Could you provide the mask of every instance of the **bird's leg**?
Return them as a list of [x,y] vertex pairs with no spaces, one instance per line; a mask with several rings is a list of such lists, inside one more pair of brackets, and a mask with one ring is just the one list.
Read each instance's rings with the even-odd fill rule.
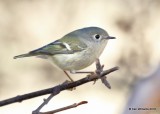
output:
[[70,71],[70,73],[75,74],[79,74],[83,73],[90,74],[95,73],[91,71]]
[[[79,74],[83,73],[90,74],[92,74],[87,76],[89,77],[95,74],[95,72],[91,71],[72,71],[71,69],[70,73],[75,74]],[[96,81],[95,79],[94,83],[94,85]]]
[[64,71],[64,72],[68,78],[69,78],[71,82],[75,82],[74,81],[66,71]]
[[[66,76],[70,79],[70,81],[66,81],[65,83],[71,83],[71,82],[74,82],[74,81],[66,71],[63,72],[66,74]],[[77,89],[74,87],[67,90],[70,90],[71,91]],[[70,82],[70,81],[72,81]]]

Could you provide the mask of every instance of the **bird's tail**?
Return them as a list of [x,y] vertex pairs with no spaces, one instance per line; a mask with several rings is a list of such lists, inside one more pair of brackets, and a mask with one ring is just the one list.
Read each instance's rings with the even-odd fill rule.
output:
[[27,53],[25,54],[18,55],[13,57],[14,59],[26,57],[35,56],[29,53]]

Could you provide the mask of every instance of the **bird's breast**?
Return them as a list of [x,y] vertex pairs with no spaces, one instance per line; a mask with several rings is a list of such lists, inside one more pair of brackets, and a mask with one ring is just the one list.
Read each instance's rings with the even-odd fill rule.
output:
[[101,48],[97,48],[91,47],[87,49],[80,52],[76,52],[73,54],[58,54],[51,57],[50,60],[52,60],[54,63],[55,64],[60,68],[64,70],[80,70],[85,68],[92,64],[94,61],[95,63],[96,58],[100,58],[99,57],[101,54],[104,48],[104,46],[101,50]]
[[73,54],[58,54],[51,57],[51,60],[59,67],[64,70],[80,70],[90,65],[94,62],[94,58],[96,57],[92,56],[92,54],[87,52],[87,50],[85,50],[81,52],[77,52]]

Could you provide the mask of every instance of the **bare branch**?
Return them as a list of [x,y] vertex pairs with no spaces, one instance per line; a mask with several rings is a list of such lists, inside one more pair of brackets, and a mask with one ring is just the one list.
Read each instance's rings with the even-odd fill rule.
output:
[[[21,101],[29,99],[44,95],[48,94],[52,94],[52,97],[60,93],[61,91],[66,90],[77,87],[81,85],[89,82],[94,81],[98,79],[104,79],[102,78],[110,73],[115,71],[119,69],[118,67],[114,67],[110,69],[106,70],[103,71],[103,65],[100,64],[99,59],[96,63],[97,66],[96,73],[91,74],[86,77],[76,81],[69,83],[63,83],[54,87],[46,89],[33,92],[22,95],[17,95],[19,96],[14,97],[4,100],[0,101],[0,106],[2,106],[17,102],[23,102]],[[110,85],[107,80],[106,79],[105,77],[105,81],[107,81],[107,83],[104,85],[108,84]],[[98,70],[99,73],[97,73]],[[107,87],[109,87],[108,85]]]

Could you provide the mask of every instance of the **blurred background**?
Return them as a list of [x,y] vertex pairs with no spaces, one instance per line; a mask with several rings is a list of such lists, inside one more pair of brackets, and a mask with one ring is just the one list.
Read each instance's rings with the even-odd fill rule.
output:
[[[68,79],[62,71],[44,60],[33,57],[13,60],[13,56],[27,52],[40,47],[49,43],[76,29],[92,26],[98,26],[108,31],[109,35],[114,36],[118,39],[114,40],[110,40],[108,44],[100,58],[101,63],[105,64],[105,69],[107,69],[118,65],[121,69],[108,75],[108,80],[112,86],[111,90],[107,89],[99,80],[96,84],[90,83],[78,87],[73,91],[65,91],[54,97],[42,110],[43,111],[51,110],[85,100],[89,103],[72,109],[61,112],[58,114],[74,114],[86,113],[117,114],[160,114],[160,35],[160,0],[0,0],[0,78],[0,100],[2,100],[19,95],[30,92],[51,87],[59,84]],[[29,114],[38,107],[47,96],[47,95],[29,100],[5,106],[0,108],[0,114],[9,114],[14,112],[16,114]],[[71,76],[75,80],[85,77],[85,75],[72,74]],[[95,64],[83,70],[95,70]],[[138,110],[138,108],[156,108],[156,110]],[[132,108],[137,108],[137,110],[133,110]]]

